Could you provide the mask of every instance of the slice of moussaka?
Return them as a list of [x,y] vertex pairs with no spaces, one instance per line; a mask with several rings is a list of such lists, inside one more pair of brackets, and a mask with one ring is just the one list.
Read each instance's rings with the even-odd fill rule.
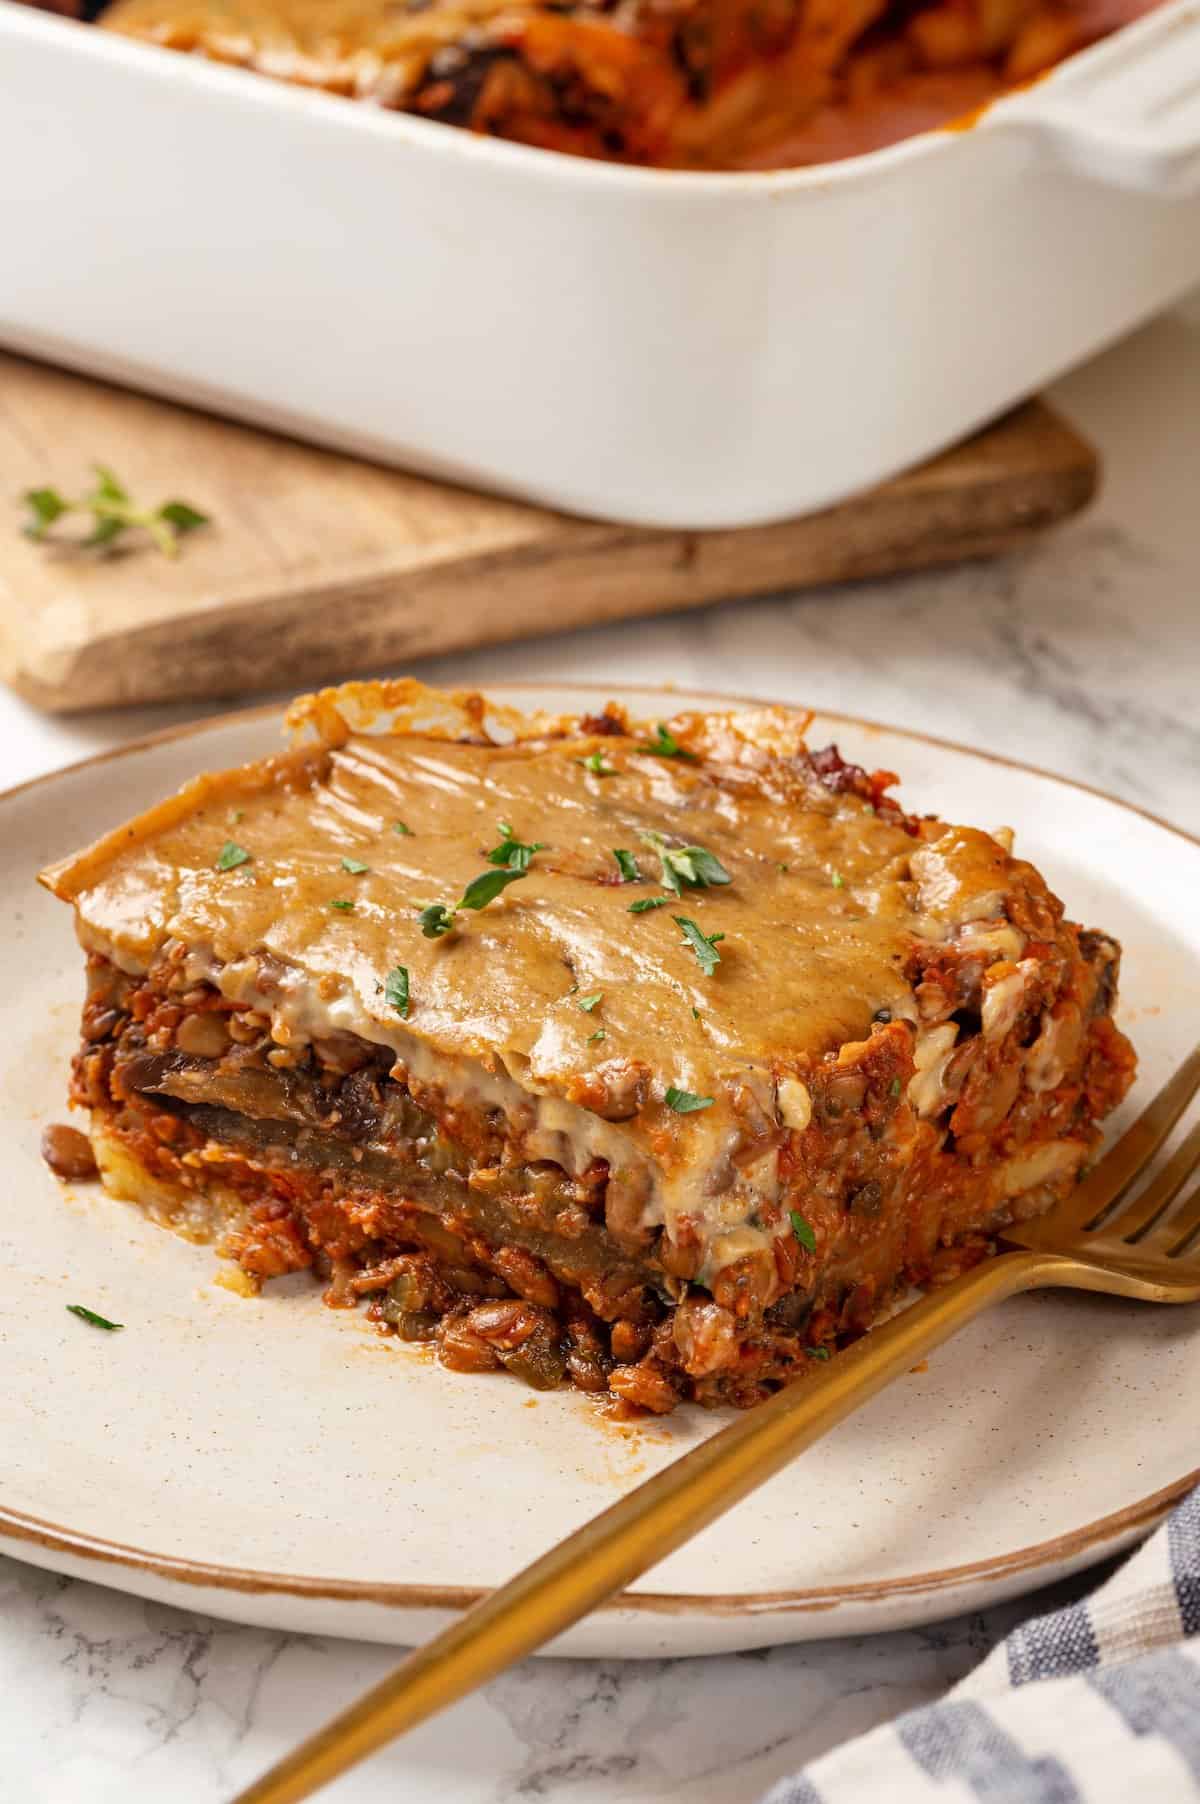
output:
[[584,718],[538,715],[401,681],[344,686],[293,704],[292,749],[225,773],[205,776],[42,876],[73,907],[87,962],[87,996],[73,1082],[106,1186],[191,1237],[214,1239],[254,1285],[309,1268],[334,1306],[363,1299],[382,1329],[436,1345],[443,1364],[461,1372],[508,1368],[541,1388],[566,1383],[662,1412],[679,1400],[750,1405],[875,1317],[905,1285],[938,1279],[985,1255],[997,1228],[1046,1209],[1069,1192],[1133,1075],[1133,1051],[1112,1020],[1119,954],[1111,938],[1071,923],[1037,871],[1012,855],[1007,835],[910,815],[887,793],[896,780],[804,744],[805,716],[772,707],[635,722],[616,704]]

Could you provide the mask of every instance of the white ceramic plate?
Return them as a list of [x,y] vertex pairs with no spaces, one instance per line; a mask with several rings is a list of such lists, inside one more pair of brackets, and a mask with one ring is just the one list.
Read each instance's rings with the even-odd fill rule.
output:
[[[256,756],[277,744],[278,717],[259,710],[130,747],[0,797],[0,1085],[5,1182],[0,1207],[0,1547],[34,1563],[246,1622],[401,1642],[417,1639],[718,1424],[695,1410],[624,1430],[601,1422],[587,1400],[571,1392],[536,1397],[511,1379],[452,1376],[346,1314],[324,1310],[306,1279],[251,1302],[213,1285],[214,1256],[153,1227],[92,1187],[62,1190],[37,1156],[41,1123],[60,1117],[82,983],[68,911],[33,886],[34,871],[196,773]],[[1078,1295],[1045,1294],[1012,1302],[981,1320],[628,1593],[567,1636],[556,1652],[634,1656],[706,1652],[911,1625],[999,1599],[1080,1567],[1137,1537],[1196,1476],[1195,1396],[1200,1385],[1200,1316]],[[1185,1053],[1200,1023],[1200,843],[1082,787],[960,749],[846,719],[818,718],[810,740],[836,739],[847,756],[902,771],[908,803],[985,826],[1008,824],[1078,917],[1116,932],[1126,947],[1123,1017],[1141,1052],[1143,1097]],[[595,691],[503,688],[507,700],[595,706]],[[65,1312],[80,1301],[127,1325],[123,1334],[103,1335]],[[652,715],[704,697],[642,695],[634,705]]]

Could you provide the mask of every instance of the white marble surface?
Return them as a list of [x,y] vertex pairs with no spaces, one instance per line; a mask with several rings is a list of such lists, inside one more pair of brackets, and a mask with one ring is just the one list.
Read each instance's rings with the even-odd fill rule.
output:
[[[1058,400],[1101,446],[1108,466],[1102,500],[1088,515],[1021,557],[944,574],[773,600],[435,662],[421,673],[460,682],[535,675],[688,683],[814,703],[956,738],[1086,779],[1200,833],[1200,606],[1196,597],[1200,546],[1200,308],[1193,301],[1060,384]],[[523,1797],[570,1804],[669,1799],[682,1804],[749,1804],[773,1779],[864,1728],[945,1692],[1032,1603],[1027,1601],[926,1631],[731,1657],[644,1663],[530,1662],[327,1792],[345,1804],[494,1804]],[[66,1804],[216,1804],[389,1668],[388,1651],[217,1624],[0,1560],[0,1799]],[[180,709],[52,722],[0,694],[0,751],[12,781],[185,715]]]

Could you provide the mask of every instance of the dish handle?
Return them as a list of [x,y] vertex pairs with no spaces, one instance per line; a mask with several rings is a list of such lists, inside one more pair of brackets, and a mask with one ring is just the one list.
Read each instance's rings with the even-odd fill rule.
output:
[[1200,192],[1200,6],[1189,0],[1166,7],[1064,65],[1056,74],[996,108],[997,121],[1035,133],[1064,165],[1089,179],[1128,190],[1183,198]]

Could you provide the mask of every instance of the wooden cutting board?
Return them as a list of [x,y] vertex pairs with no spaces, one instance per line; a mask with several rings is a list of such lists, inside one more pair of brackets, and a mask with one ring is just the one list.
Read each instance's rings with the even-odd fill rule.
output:
[[[0,529],[0,676],[36,704],[57,711],[308,685],[387,667],[401,671],[428,654],[758,594],[930,567],[1007,550],[1082,507],[1094,493],[1099,466],[1091,447],[1044,405],[1034,402],[921,468],[819,515],[768,527],[700,533],[620,527],[581,520],[385,469],[0,353],[0,493],[12,497],[11,529]],[[20,533],[22,491],[42,485],[82,494],[97,460],[109,465],[138,500],[150,506],[180,496],[212,517],[170,561],[144,542],[106,554],[26,540]]]

